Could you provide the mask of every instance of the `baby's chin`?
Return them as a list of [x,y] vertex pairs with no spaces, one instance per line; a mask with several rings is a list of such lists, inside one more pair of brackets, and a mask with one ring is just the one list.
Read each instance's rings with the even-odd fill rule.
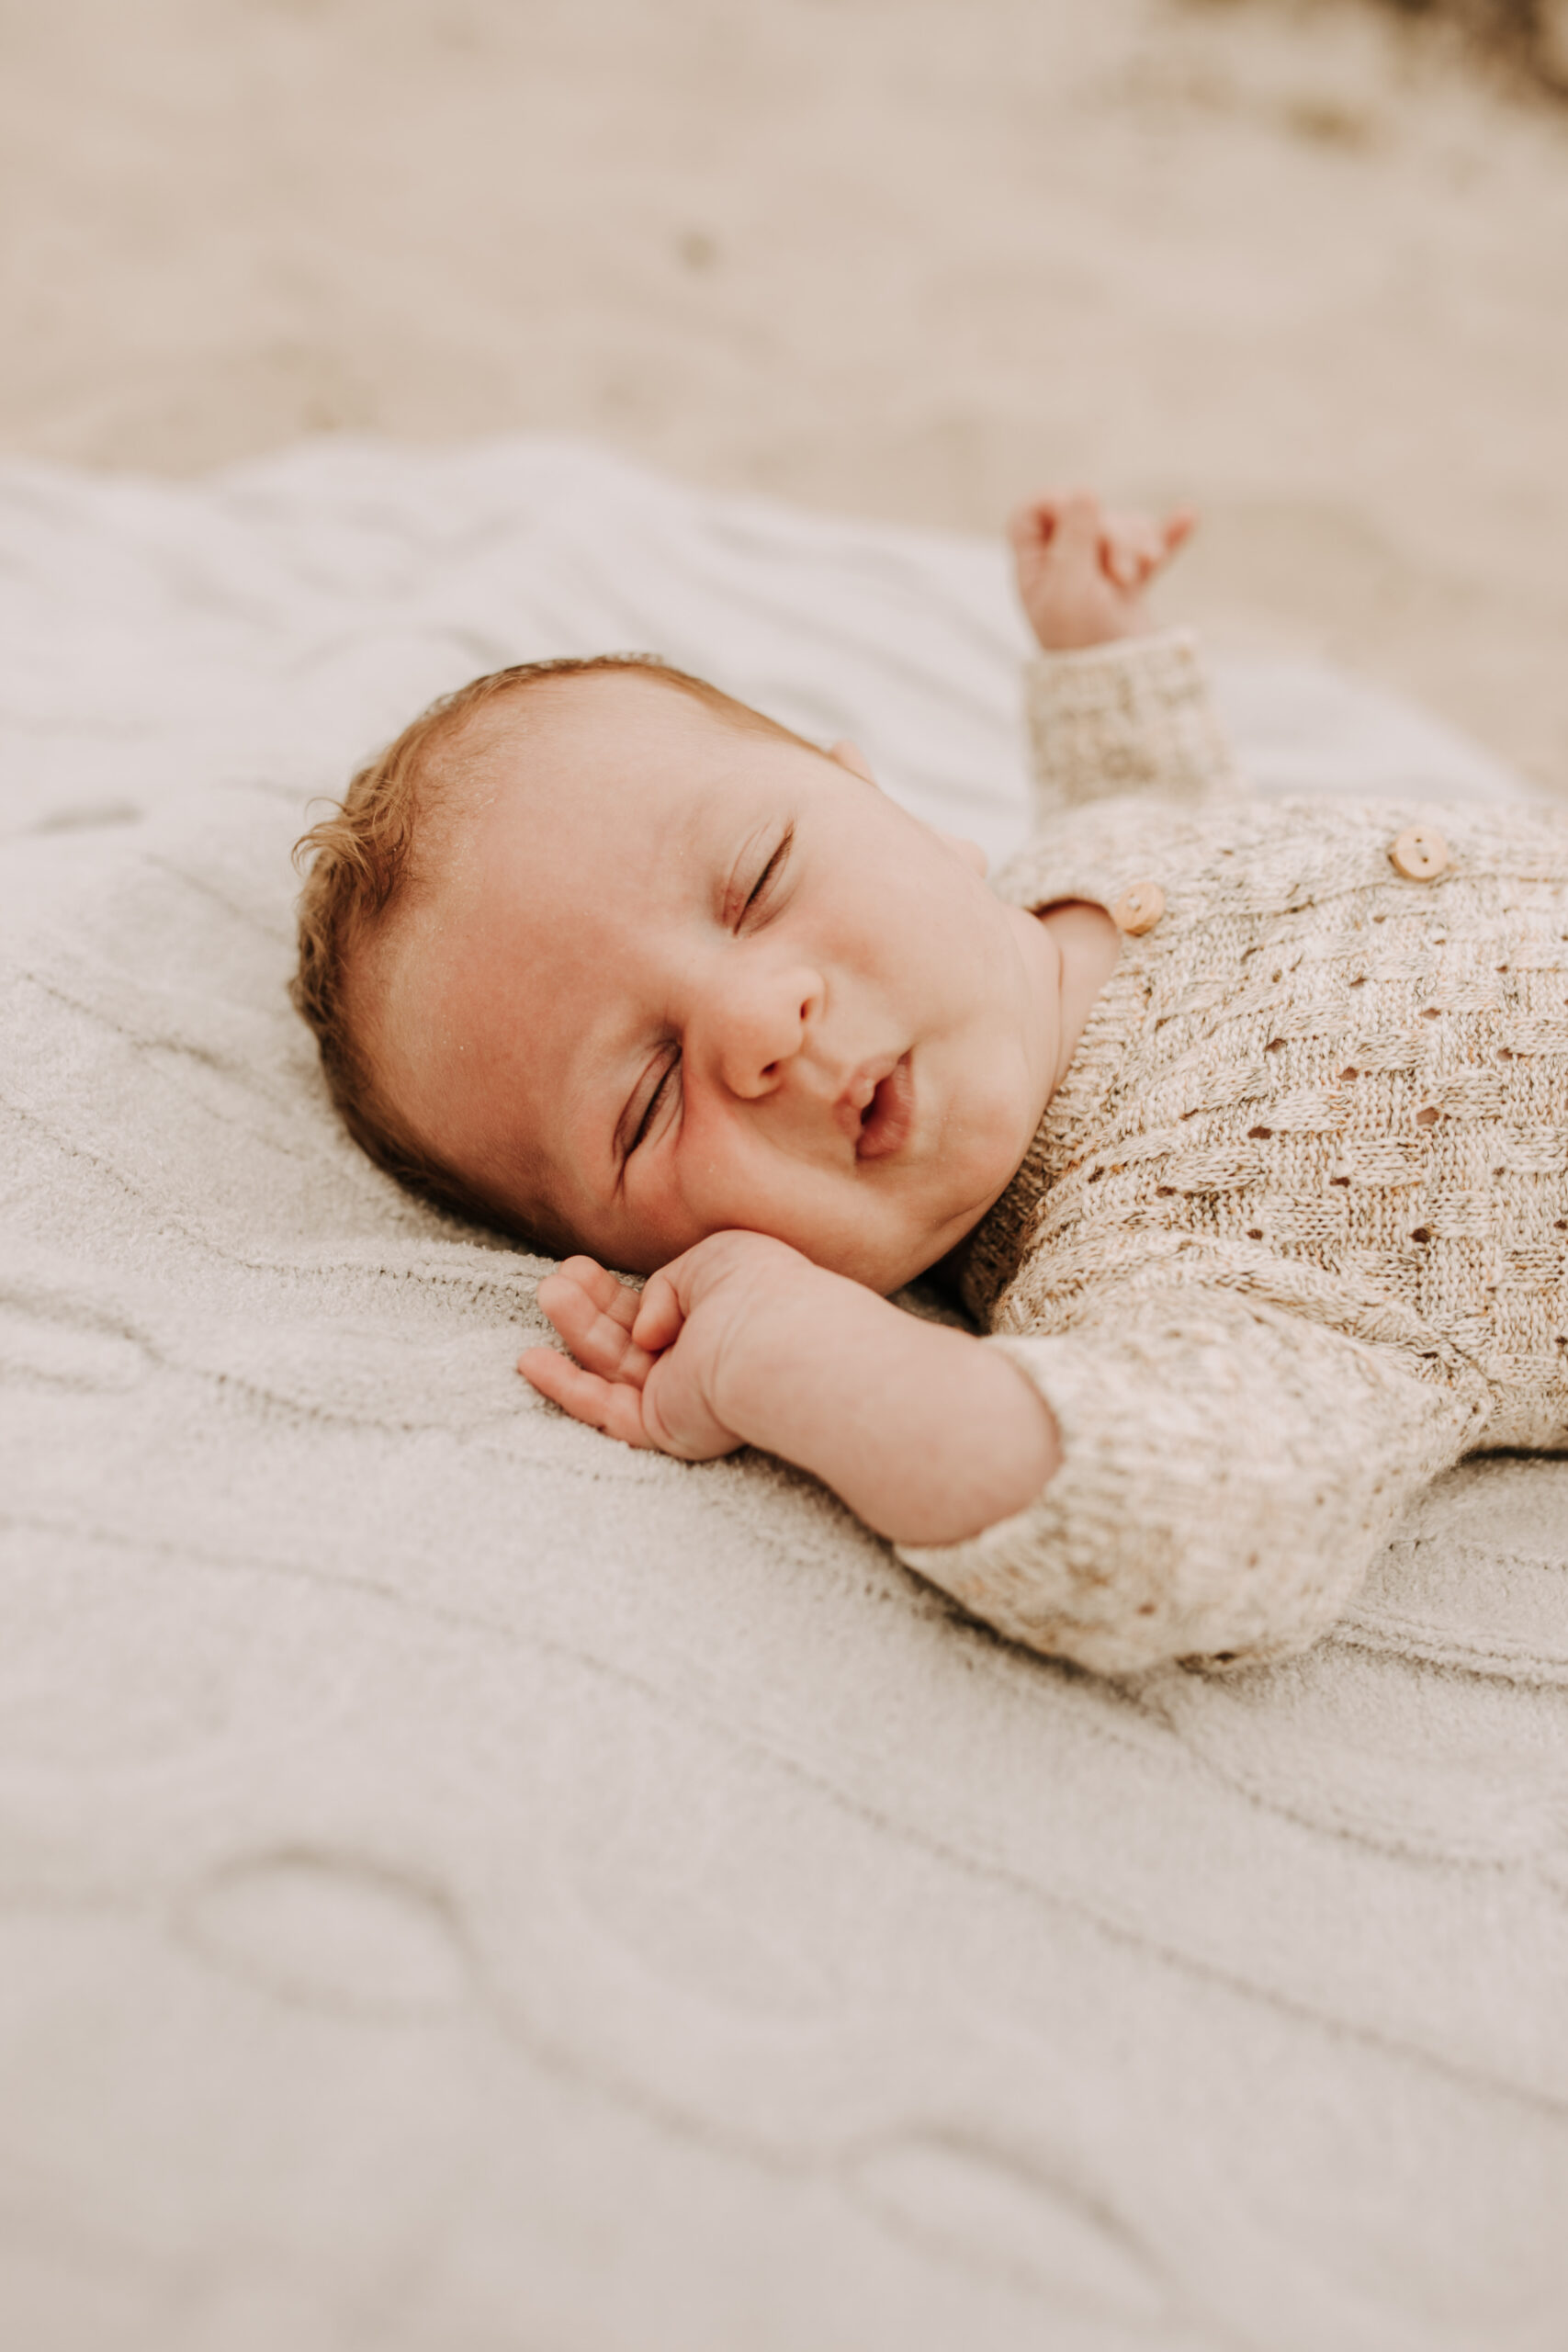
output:
[[778,1229],[772,1234],[821,1265],[885,1295],[905,1287],[948,1259],[978,1226],[1008,1188],[1027,1151],[1033,1127],[1030,1126],[1016,1146],[1011,1134],[995,1136],[991,1148],[965,1155],[963,1182],[944,1184],[940,1201],[919,1213],[911,1200],[883,1200],[881,1216],[863,1214],[840,1233]]

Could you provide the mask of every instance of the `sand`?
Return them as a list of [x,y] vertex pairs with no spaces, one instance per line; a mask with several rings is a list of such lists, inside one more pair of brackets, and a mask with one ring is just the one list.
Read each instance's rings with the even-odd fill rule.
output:
[[570,427],[699,481],[764,489],[816,508],[989,530],[1027,487],[1079,476],[1127,496],[1194,496],[1208,520],[1171,604],[1228,642],[1324,652],[1420,695],[1544,781],[1568,776],[1568,111],[1501,95],[1422,29],[1352,6],[1117,0],[60,0],[6,13],[0,88],[0,451],[181,473],[343,427],[440,441],[522,426]]

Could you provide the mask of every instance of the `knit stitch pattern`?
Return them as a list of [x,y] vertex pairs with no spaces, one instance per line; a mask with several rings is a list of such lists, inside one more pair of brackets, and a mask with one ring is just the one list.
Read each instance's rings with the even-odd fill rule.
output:
[[[1252,1661],[1305,1647],[1333,1623],[1422,1487],[1472,1449],[1568,1447],[1568,824],[1556,813],[1246,800],[1189,639],[1174,635],[1036,662],[1027,685],[1041,823],[997,887],[1028,908],[1079,898],[1111,907],[1134,883],[1157,881],[1166,911],[1144,936],[1128,937],[1021,1168],[958,1260],[967,1305],[1043,1396],[1062,1433],[1062,1464],[1035,1504],[959,1545],[904,1549],[908,1562],[1010,1637],[1111,1674],[1179,1658]],[[1407,825],[1439,821],[1450,862],[1428,881],[1401,875],[1389,851]]]

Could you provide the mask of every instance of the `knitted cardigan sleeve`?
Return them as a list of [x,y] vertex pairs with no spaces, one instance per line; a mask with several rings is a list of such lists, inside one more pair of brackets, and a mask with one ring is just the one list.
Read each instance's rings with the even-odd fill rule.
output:
[[1178,630],[1065,654],[1040,653],[1025,673],[1025,699],[1038,812],[1042,817],[1098,799],[1147,788],[1186,807],[1239,798],[1246,792],[1212,702],[1191,632]]
[[[961,1544],[900,1549],[907,1562],[1008,1636],[1105,1673],[1124,1673],[1178,1658],[1261,1659],[1305,1647],[1333,1623],[1417,1489],[1472,1444],[1486,1406],[1471,1381],[1375,1334],[1353,1338],[1229,1260],[1222,1244],[1198,1245],[1180,1267],[1139,1250],[1131,1236],[1128,1252],[1064,1306],[1059,1289],[1030,1279],[1028,1257],[1000,1304],[1001,1332],[985,1342],[1006,1352],[1043,1397],[1061,1433],[1061,1464],[1034,1504]],[[1036,662],[1028,677],[1028,706],[1044,815],[1143,786],[1189,806],[1233,797],[1241,790],[1190,638],[1174,635]]]
[[993,1338],[1044,1397],[1061,1433],[1062,1464],[1033,1505],[960,1544],[900,1550],[908,1564],[1010,1637],[1104,1673],[1125,1673],[1181,1657],[1259,1660],[1308,1646],[1338,1615],[1415,1494],[1472,1442],[1480,1409],[1473,1395],[1417,1377],[1396,1348],[1354,1340],[1280,1306],[1215,1284],[1146,1281],[1100,1289],[1063,1332]]

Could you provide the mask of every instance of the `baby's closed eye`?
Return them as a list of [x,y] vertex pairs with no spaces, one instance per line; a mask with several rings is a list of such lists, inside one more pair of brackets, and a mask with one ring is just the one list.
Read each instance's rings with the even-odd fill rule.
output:
[[757,877],[741,909],[740,921],[758,911],[766,902],[784,874],[794,841],[795,827],[792,823],[786,827],[783,835]]
[[660,1110],[670,1099],[672,1088],[678,1080],[682,1059],[680,1048],[672,1048],[670,1059],[664,1064],[642,1111],[623,1156],[626,1159],[637,1151],[650,1133]]

